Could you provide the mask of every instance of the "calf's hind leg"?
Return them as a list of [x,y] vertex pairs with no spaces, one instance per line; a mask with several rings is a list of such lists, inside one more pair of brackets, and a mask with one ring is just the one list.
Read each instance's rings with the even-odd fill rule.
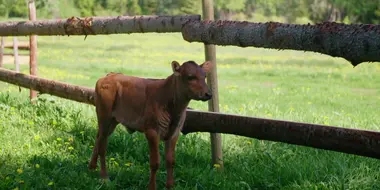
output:
[[104,82],[102,79],[97,82],[95,90],[96,93],[95,100],[96,113],[98,122],[98,130],[96,138],[96,142],[93,151],[89,165],[89,169],[95,169],[97,164],[97,159],[100,155],[100,165],[101,167],[100,174],[102,178],[108,178],[106,168],[105,157],[108,140],[108,138],[112,133],[118,123],[112,115],[112,109],[115,102],[115,95],[116,91],[114,86]]
[[98,118],[98,130],[96,138],[96,142],[93,151],[89,165],[89,169],[94,169],[96,168],[98,156],[100,156],[100,168],[101,166],[100,174],[102,178],[107,178],[106,164],[105,160],[105,156],[108,142],[108,138],[113,132],[118,123],[114,118],[106,119],[104,119]]
[[97,133],[95,145],[93,151],[89,165],[89,169],[94,169],[96,168],[98,156],[100,156],[100,163],[101,167],[100,174],[102,178],[107,178],[107,173],[106,168],[105,157],[108,140],[108,137],[111,135],[115,128],[118,123],[112,116],[110,116],[111,111],[112,107],[107,105],[108,109],[105,109],[105,106],[102,106],[102,104],[97,104],[96,108],[98,123],[98,131]]

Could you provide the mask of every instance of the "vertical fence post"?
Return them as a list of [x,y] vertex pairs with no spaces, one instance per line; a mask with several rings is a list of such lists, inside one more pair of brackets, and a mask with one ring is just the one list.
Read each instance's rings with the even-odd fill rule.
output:
[[[204,45],[205,51],[205,59],[213,62],[214,66],[210,73],[208,74],[207,78],[207,82],[211,89],[213,94],[212,99],[210,100],[208,105],[209,111],[215,112],[219,112],[219,108],[218,85],[217,75],[216,58],[216,52],[215,45]],[[219,164],[219,169],[223,169],[222,147],[221,138],[221,134],[217,133],[210,133],[211,143],[212,164]],[[213,0],[202,0],[202,4],[203,18],[205,20],[214,20]]]
[[4,49],[4,42],[5,44],[4,39],[5,37],[2,36],[1,39],[0,54],[0,67],[3,67],[3,63]]
[[[29,63],[30,69],[30,75],[37,75],[37,37],[36,35],[32,35],[29,37],[30,51],[30,59]],[[29,0],[28,2],[29,16],[29,20],[34,21],[36,20],[36,12],[35,1],[33,0]],[[30,100],[33,102],[31,103],[35,102],[32,100],[35,99],[37,96],[37,91],[30,89]]]
[[18,48],[18,40],[16,36],[14,36],[13,39],[13,48],[14,58],[15,70],[16,72],[20,72],[19,63]]

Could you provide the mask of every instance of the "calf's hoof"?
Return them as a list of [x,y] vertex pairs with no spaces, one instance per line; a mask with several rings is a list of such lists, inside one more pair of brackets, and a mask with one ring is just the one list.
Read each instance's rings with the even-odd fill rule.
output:
[[156,185],[154,184],[149,184],[148,186],[148,190],[157,190],[156,187]]
[[90,163],[88,165],[88,169],[91,170],[95,170],[97,168],[97,164],[95,163],[96,164]]
[[100,176],[101,178],[107,180],[105,179],[109,180],[110,180],[110,179],[107,173],[103,172],[100,172]]
[[174,187],[174,181],[171,181],[167,182],[165,187],[167,188],[165,189],[173,189]]
[[104,177],[106,178],[101,177],[100,181],[101,179],[101,182],[106,183],[111,182],[111,179],[108,177]]

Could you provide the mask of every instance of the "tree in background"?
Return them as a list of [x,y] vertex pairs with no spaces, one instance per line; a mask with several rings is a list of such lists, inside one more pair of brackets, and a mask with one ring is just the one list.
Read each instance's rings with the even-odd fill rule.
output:
[[236,12],[241,12],[243,11],[245,6],[246,0],[215,0],[215,4],[217,14],[217,18],[224,20],[230,20],[232,19],[232,15],[238,13]]
[[9,17],[26,17],[28,13],[28,8],[25,0],[16,0],[18,1],[10,0],[0,0],[0,14],[3,14],[0,16]]
[[140,5],[138,4],[138,0],[128,0],[127,5],[127,11],[128,15],[141,15],[142,11]]
[[308,8],[310,13],[309,18],[315,22],[330,21],[335,21],[339,22],[343,21],[351,23],[351,22],[356,23],[379,23],[380,15],[378,12],[380,11],[380,1],[376,0],[359,1],[355,0],[307,0],[310,5]]
[[10,11],[9,7],[12,5],[10,5],[12,2],[12,0],[0,0],[0,16],[2,17],[6,17],[6,19],[9,15],[9,11]]
[[139,0],[139,5],[141,9],[142,14],[147,15],[152,14],[156,14],[157,12],[157,10],[158,4],[156,0]]
[[[288,22],[289,23],[297,23],[299,18],[305,18],[307,22],[315,22],[332,21],[350,23],[380,23],[380,0],[367,0],[363,1],[355,0],[214,0],[215,18],[232,20],[234,19],[255,21],[259,20]],[[35,0],[38,13],[38,18],[65,18],[73,16],[93,16],[138,15],[167,15],[190,14],[202,14],[201,0]],[[21,17],[26,18],[28,13],[27,8],[27,0],[0,0],[0,17],[4,18],[11,17]]]
[[95,0],[74,0],[75,4],[79,9],[82,16],[89,16],[94,15]]
[[277,15],[275,16],[284,16],[286,20],[287,23],[295,23],[296,19],[300,17],[304,16],[308,14],[308,11],[306,1],[300,0],[278,0],[277,3],[278,3],[276,6],[277,11],[276,12]]
[[308,13],[308,7],[306,0],[246,0],[245,5],[244,12],[247,17],[255,19],[253,13],[259,14],[268,17],[276,16],[277,17],[284,17],[286,22],[291,23],[297,22],[296,19],[302,17],[307,17]]
[[[369,23],[376,23],[376,24],[380,23],[380,1],[376,0],[358,1],[353,0],[349,0],[350,4],[346,2],[347,11],[347,15],[355,15],[355,20],[351,20],[354,22]],[[340,0],[338,1],[342,1],[344,0]]]
[[118,13],[119,14],[123,15],[124,14],[127,12],[127,8],[128,0],[110,0],[106,1],[107,6],[105,7],[112,10]]
[[180,2],[178,6],[179,7],[179,11],[183,14],[201,14],[202,12],[202,4],[201,0],[181,0],[183,1],[178,1]]

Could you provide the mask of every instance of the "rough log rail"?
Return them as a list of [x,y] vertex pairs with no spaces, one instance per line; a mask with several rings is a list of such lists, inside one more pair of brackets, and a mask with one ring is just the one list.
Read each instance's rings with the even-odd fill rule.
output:
[[[184,128],[182,132],[186,134],[193,132],[202,132],[231,134],[265,140],[275,141],[298,145],[307,146],[316,148],[341,152],[380,159],[380,132],[335,127],[320,125],[267,119],[241,116],[217,113],[188,110]],[[34,76],[26,75],[9,70],[0,68],[0,80],[9,83],[36,90],[56,96],[67,99],[94,105],[94,89],[69,84],[45,79]]]
[[186,23],[183,28],[182,33],[184,39],[189,42],[201,42],[208,44],[222,45],[224,46],[229,45],[243,47],[261,47],[281,50],[286,49],[309,51],[316,52],[329,55],[333,57],[341,57],[349,61],[354,66],[364,62],[376,62],[380,61],[380,25],[366,24],[353,24],[349,25],[340,23],[330,22],[326,22],[314,25],[285,24],[276,22],[259,23],[218,20],[220,21],[194,21]]
[[223,45],[229,45],[241,47],[259,47],[282,50],[286,49],[316,52],[336,57],[341,57],[349,61],[354,67],[363,62],[380,62],[380,25],[366,24],[354,24],[350,25],[332,22],[326,22],[313,25],[308,24],[304,25],[277,23],[278,22],[257,23],[221,20],[217,21],[200,21],[200,15],[184,15],[182,16],[129,16],[107,17],[93,17],[83,18],[73,17],[68,19],[9,22],[0,22],[0,36],[19,36],[38,35],[42,36],[53,35],[90,35],[155,32],[159,33],[176,32],[182,32],[183,38],[189,42],[201,42],[206,44]]
[[86,104],[94,105],[94,89],[73,85],[66,83],[45,79],[36,76],[23,74],[24,73],[18,73],[4,68],[0,68],[0,81],[2,81],[23,87],[25,88],[37,90],[37,91],[41,92],[40,94],[46,93],[63,98],[83,103],[88,103]]
[[183,134],[194,132],[202,132],[231,134],[259,139],[312,147],[326,150],[330,150],[380,159],[380,132],[345,128],[322,125],[287,121],[250,117],[236,115],[188,110],[185,125],[182,131]]
[[184,23],[191,21],[200,21],[200,15],[186,15],[182,16],[128,16],[106,17],[92,17],[84,18],[72,17],[68,19],[61,19],[30,21],[18,21],[0,22],[0,36],[20,36],[37,35],[41,36],[52,35],[92,35],[109,34],[132,33],[136,33],[155,32],[159,33],[172,32],[180,32]]

